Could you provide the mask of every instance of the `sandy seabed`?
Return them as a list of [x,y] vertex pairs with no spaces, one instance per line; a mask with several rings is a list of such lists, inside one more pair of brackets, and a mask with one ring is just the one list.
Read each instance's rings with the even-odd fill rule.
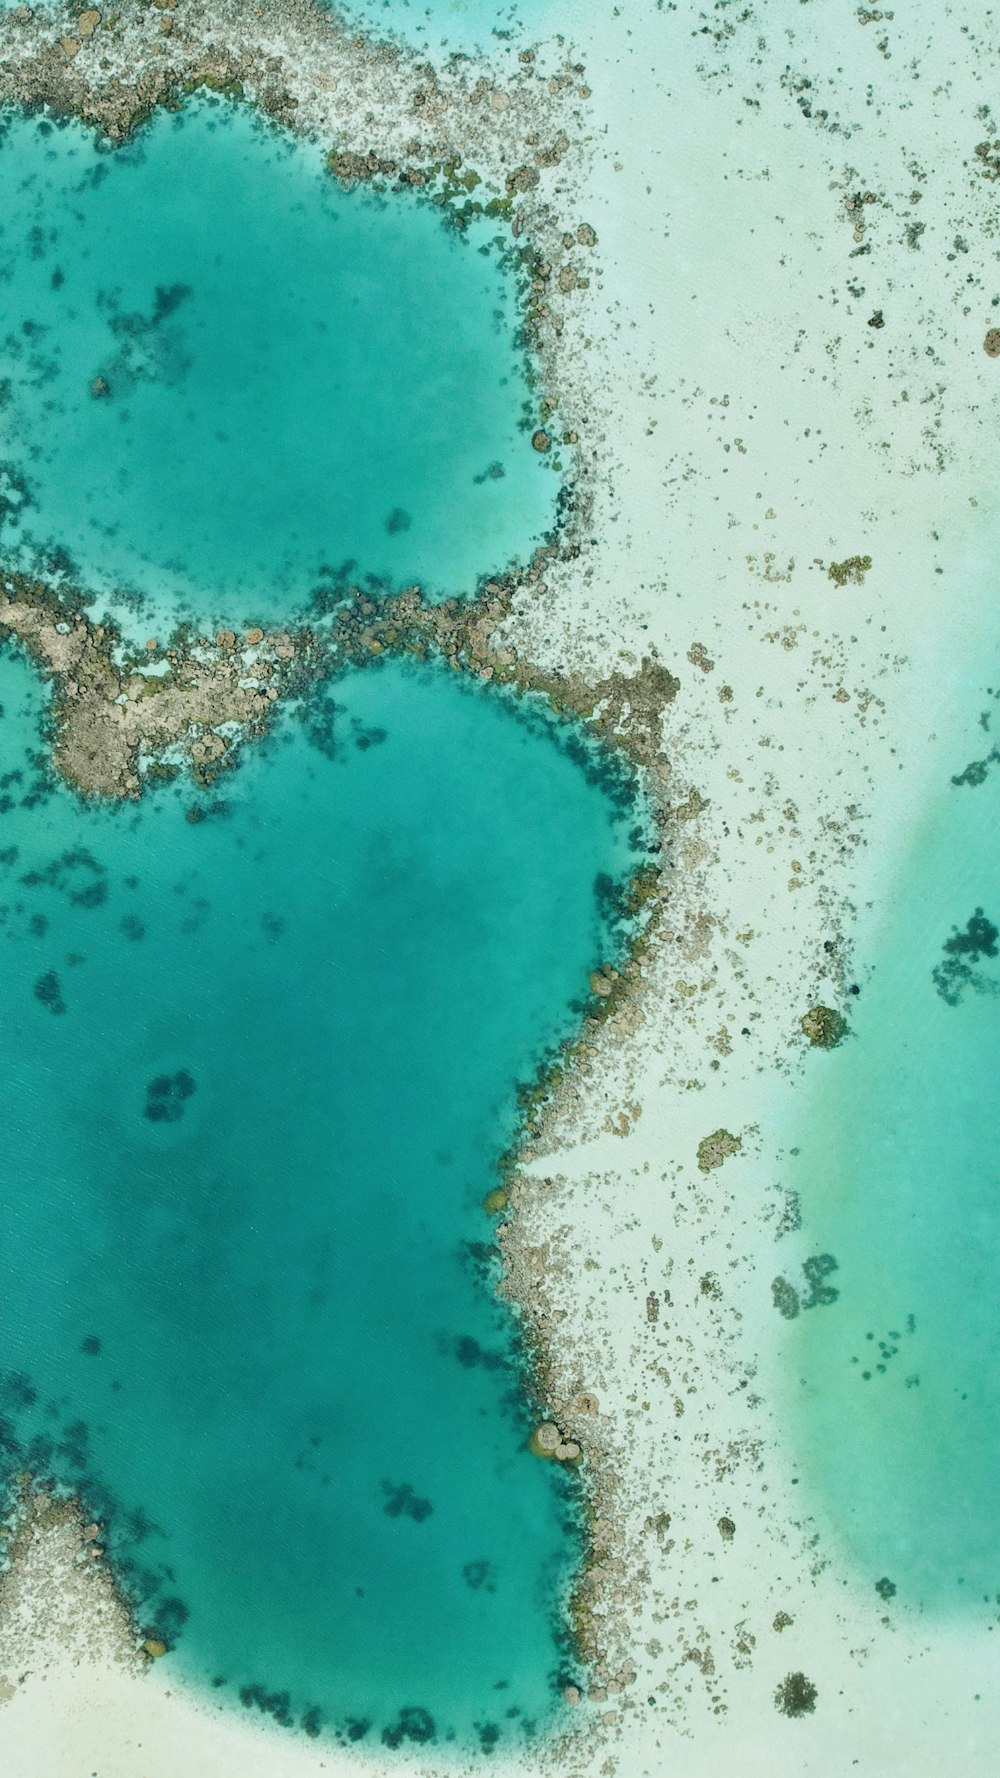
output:
[[[600,443],[589,539],[510,620],[509,638],[533,660],[597,676],[634,668],[653,645],[682,681],[663,734],[678,806],[698,790],[676,835],[665,940],[649,964],[638,1030],[610,1020],[517,1189],[518,1287],[549,1321],[553,1396],[595,1392],[594,1455],[604,1479],[599,1659],[576,1737],[521,1757],[512,1769],[577,1778],[751,1778],[757,1774],[981,1775],[994,1771],[1000,1724],[993,1639],[981,1623],[942,1624],[879,1598],[800,1487],[780,1408],[782,1332],[769,1284],[784,1269],[782,1165],[824,1056],[808,1047],[798,1020],[817,1001],[839,1006],[872,963],[872,938],[928,796],[955,766],[954,707],[994,648],[995,443],[1000,365],[982,346],[997,317],[996,191],[983,155],[994,50],[968,4],[867,12],[841,0],[706,7],[576,1],[556,21],[588,70],[587,130],[551,176],[548,199],[586,218],[598,236],[589,288],[575,291],[558,374],[584,390]],[[0,1767],[14,1778],[280,1777],[359,1770],[359,1760],[231,1717],[172,1689],[169,1659],[130,1674],[73,1626],[90,1611],[85,1586],[4,1648]],[[817,1686],[816,1710],[792,1721],[775,1710],[775,1687],[800,1670]],[[698,1168],[698,1143],[723,1128],[742,1143],[718,1168]],[[393,1757],[393,1772],[455,1770]]]

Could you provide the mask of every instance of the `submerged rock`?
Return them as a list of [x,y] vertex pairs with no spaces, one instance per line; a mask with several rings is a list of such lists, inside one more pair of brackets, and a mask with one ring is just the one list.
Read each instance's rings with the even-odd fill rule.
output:
[[553,1422],[542,1422],[534,1431],[531,1436],[530,1445],[533,1452],[537,1455],[548,1457],[554,1456],[562,1442],[562,1435],[558,1426]]
[[863,584],[865,576],[872,566],[872,558],[868,555],[856,554],[838,562],[831,562],[828,567],[828,578],[839,587]]
[[739,1151],[742,1146],[741,1138],[734,1136],[725,1129],[720,1128],[706,1137],[699,1143],[697,1151],[697,1163],[700,1171],[707,1172],[720,1166],[727,1157]]

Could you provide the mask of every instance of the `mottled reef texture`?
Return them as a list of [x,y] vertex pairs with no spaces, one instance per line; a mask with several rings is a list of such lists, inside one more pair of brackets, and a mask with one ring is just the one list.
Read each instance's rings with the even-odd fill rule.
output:
[[586,288],[595,230],[572,212],[572,164],[588,92],[579,62],[542,76],[529,49],[500,78],[461,55],[436,70],[416,51],[351,33],[310,0],[287,0],[265,7],[215,0],[158,0],[147,8],[16,10],[0,17],[0,104],[80,118],[114,142],[125,141],[158,108],[176,108],[189,93],[207,89],[244,100],[281,126],[324,145],[332,175],[348,186],[362,180],[431,196],[459,229],[475,214],[487,213],[508,231],[539,394],[538,451],[563,450],[570,464],[558,533],[527,567],[487,586],[465,604],[428,605],[417,587],[379,601],[356,596],[354,607],[323,628],[301,624],[279,636],[222,632],[214,643],[177,636],[149,653],[163,677],[112,666],[113,629],[85,619],[86,589],[60,603],[42,586],[7,577],[0,620],[54,677],[60,770],[83,792],[132,797],[141,790],[141,764],[166,747],[180,748],[203,775],[233,751],[230,724],[251,735],[267,725],[275,702],[304,678],[392,651],[439,652],[462,670],[546,694],[558,710],[578,715],[658,779],[662,715],[679,682],[651,655],[636,673],[589,679],[572,670],[556,675],[534,666],[499,628],[512,616],[520,590],[539,595],[546,561],[578,555],[577,537],[588,525],[596,443],[586,439],[586,395],[564,365],[563,338],[575,290]]
[[[177,635],[164,647],[151,637],[145,652],[122,653],[121,637],[111,623],[90,621],[80,603],[20,575],[0,578],[0,628],[22,643],[54,686],[54,763],[69,783],[84,794],[123,798],[140,796],[145,768],[155,767],[167,750],[173,763],[185,757],[202,784],[235,759],[240,743],[267,729],[282,696],[296,696],[339,671],[398,655],[440,659],[456,670],[520,691],[541,694],[558,714],[578,718],[607,744],[644,769],[652,791],[667,788],[658,768],[664,711],[679,683],[652,655],[633,674],[614,673],[590,682],[580,673],[557,674],[534,665],[501,637],[523,576],[488,583],[478,599],[430,604],[416,587],[378,598],[350,588],[333,616],[278,632],[221,630],[214,638]],[[537,557],[526,578],[540,573]]]
[[[597,241],[590,222],[576,213],[573,174],[589,126],[581,64],[538,73],[531,50],[504,70],[453,56],[442,68],[416,52],[349,33],[329,14],[306,0],[154,0],[150,5],[0,15],[0,104],[77,117],[115,142],[125,141],[156,110],[206,88],[250,104],[278,125],[321,144],[333,177],[423,193],[459,228],[483,212],[509,233],[510,256],[519,284],[540,420],[531,442],[539,452],[561,453],[565,492],[557,530],[525,565],[478,588],[467,600],[430,604],[417,587],[379,596],[349,586],[281,632],[178,633],[129,655],[112,623],[85,616],[86,588],[58,592],[0,568],[0,631],[16,637],[53,683],[53,759],[66,780],[84,795],[134,799],[146,776],[187,762],[202,783],[237,757],[240,745],[265,730],[285,699],[302,697],[338,672],[396,654],[439,659],[456,671],[543,698],[640,769],[662,850],[634,879],[624,913],[635,915],[639,935],[628,956],[596,973],[579,1035],[548,1064],[524,1105],[520,1139],[487,1206],[504,1217],[497,1230],[505,1265],[505,1294],[518,1305],[534,1357],[540,1457],[556,1429],[552,1456],[585,1461],[582,1473],[591,1551],[571,1609],[580,1652],[593,1666],[592,1694],[630,1684],[636,1675],[623,1647],[622,1554],[617,1550],[616,1477],[606,1460],[600,1405],[582,1378],[575,1394],[555,1391],[556,1369],[566,1370],[568,1332],[553,1323],[544,1294],[545,1255],[526,1245],[517,1204],[534,1188],[519,1168],[570,1106],[596,1044],[635,1031],[668,903],[666,864],[705,805],[696,791],[674,792],[664,751],[664,717],[680,683],[652,650],[627,670],[538,666],[522,637],[545,611],[546,573],[570,571],[586,542],[604,441],[590,432],[590,396],[579,370],[586,343],[571,326]],[[80,1533],[69,1508],[23,1506],[1,1601],[51,1597],[57,1570],[73,1574]],[[27,1559],[40,1546],[32,1514],[66,1511],[64,1531],[41,1540],[54,1554],[39,1577]],[[135,1659],[135,1633],[122,1616],[118,1646]]]
[[161,1642],[142,1643],[130,1611],[116,1587],[105,1556],[100,1524],[85,1521],[75,1501],[57,1498],[46,1488],[33,1486],[28,1475],[18,1475],[0,1527],[4,1561],[0,1576],[0,1643],[4,1665],[0,1675],[0,1705],[13,1695],[21,1668],[32,1665],[39,1640],[75,1663],[115,1660],[136,1671],[165,1651]]
[[[142,659],[115,665],[118,637],[112,626],[91,622],[79,608],[38,583],[8,576],[0,584],[0,628],[17,637],[54,686],[54,763],[68,782],[85,794],[118,798],[137,797],[142,789],[142,764],[168,747],[186,757],[199,781],[206,781],[231,751],[232,741],[224,726],[236,724],[244,737],[263,731],[295,659],[295,646],[287,634],[221,632],[204,650],[176,645],[161,649],[153,642]],[[156,672],[138,670],[153,665]]]

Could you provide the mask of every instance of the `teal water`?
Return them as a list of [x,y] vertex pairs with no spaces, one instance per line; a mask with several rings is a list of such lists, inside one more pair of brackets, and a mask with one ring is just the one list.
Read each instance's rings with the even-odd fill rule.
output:
[[430,596],[469,593],[479,578],[526,559],[555,521],[557,478],[530,445],[531,410],[513,286],[485,223],[460,238],[434,206],[411,197],[340,191],[316,150],[286,138],[238,107],[205,101],[154,118],[128,146],[109,150],[79,125],[8,116],[0,128],[0,547],[7,561],[79,580],[101,605],[117,590],[141,597],[144,636],[184,615],[202,624],[274,621],[304,607],[318,580],[328,589],[351,563],[358,575],[398,585],[419,582]]
[[629,798],[570,732],[444,671],[394,663],[347,676],[200,798],[181,780],[126,808],[83,804],[41,776],[40,694],[32,672],[8,652],[0,657],[0,940],[4,1004],[0,1043],[6,1091],[0,1279],[0,1429],[9,1471],[27,1467],[78,1490],[101,1520],[145,1632],[170,1639],[175,1674],[313,1731],[417,1742],[430,1732],[474,1745],[521,1740],[551,1717],[568,1662],[560,1608],[581,1548],[571,1478],[533,1456],[513,1324],[496,1302],[491,1223],[480,1206],[516,1117],[515,1082],[529,1080],[546,1048],[573,1029],[589,971],[610,946],[608,888],[632,864],[639,839]]
[[[972,703],[966,743],[957,725],[954,777],[976,768],[957,785],[945,776],[895,891],[890,913],[870,952],[875,974],[854,1003],[853,1035],[838,1051],[811,1059],[816,1083],[798,1153],[784,1182],[801,1192],[806,1252],[834,1258],[838,1269],[812,1268],[821,1297],[789,1324],[789,1364],[803,1506],[818,1503],[873,1586],[888,1580],[906,1600],[940,1612],[973,1607],[1000,1596],[1000,1518],[996,1509],[1000,1468],[1000,1160],[996,1141],[997,1063],[1000,1044],[1000,769],[991,756],[993,736],[975,728],[976,710],[1000,726],[1000,706],[984,693]],[[808,1283],[787,1267],[788,1280],[809,1297]]]

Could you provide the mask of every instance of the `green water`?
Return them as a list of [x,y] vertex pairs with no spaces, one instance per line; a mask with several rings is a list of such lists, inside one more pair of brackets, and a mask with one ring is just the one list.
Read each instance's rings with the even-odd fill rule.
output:
[[0,126],[0,547],[7,562],[82,584],[99,606],[116,593],[129,595],[142,637],[187,616],[201,626],[275,621],[303,609],[318,584],[328,591],[347,575],[397,586],[417,581],[430,596],[470,593],[478,580],[527,558],[555,521],[557,477],[531,445],[532,406],[517,334],[516,291],[485,223],[460,238],[434,206],[415,197],[341,191],[317,150],[294,142],[230,104],[200,102],[155,118],[124,148],[103,147],[82,126],[9,116]]
[[[954,778],[978,759],[987,768],[956,784],[943,777],[898,882],[884,923],[857,961],[872,977],[854,1003],[853,1034],[837,1052],[810,1060],[815,1082],[799,1147],[784,1183],[800,1191],[804,1221],[800,1252],[829,1254],[839,1266],[821,1279],[837,1300],[816,1303],[789,1324],[789,1371],[804,1506],[816,1505],[872,1586],[888,1580],[904,1600],[941,1612],[978,1607],[1000,1595],[1000,1525],[995,1502],[1000,1460],[1000,1324],[996,1280],[1000,1266],[1000,1161],[996,1143],[997,1063],[1000,1043],[1000,767],[990,758],[1000,706],[985,690],[970,695],[967,720],[955,724]],[[801,1289],[804,1281],[789,1261],[788,1280]],[[987,730],[974,723],[982,708]]]

